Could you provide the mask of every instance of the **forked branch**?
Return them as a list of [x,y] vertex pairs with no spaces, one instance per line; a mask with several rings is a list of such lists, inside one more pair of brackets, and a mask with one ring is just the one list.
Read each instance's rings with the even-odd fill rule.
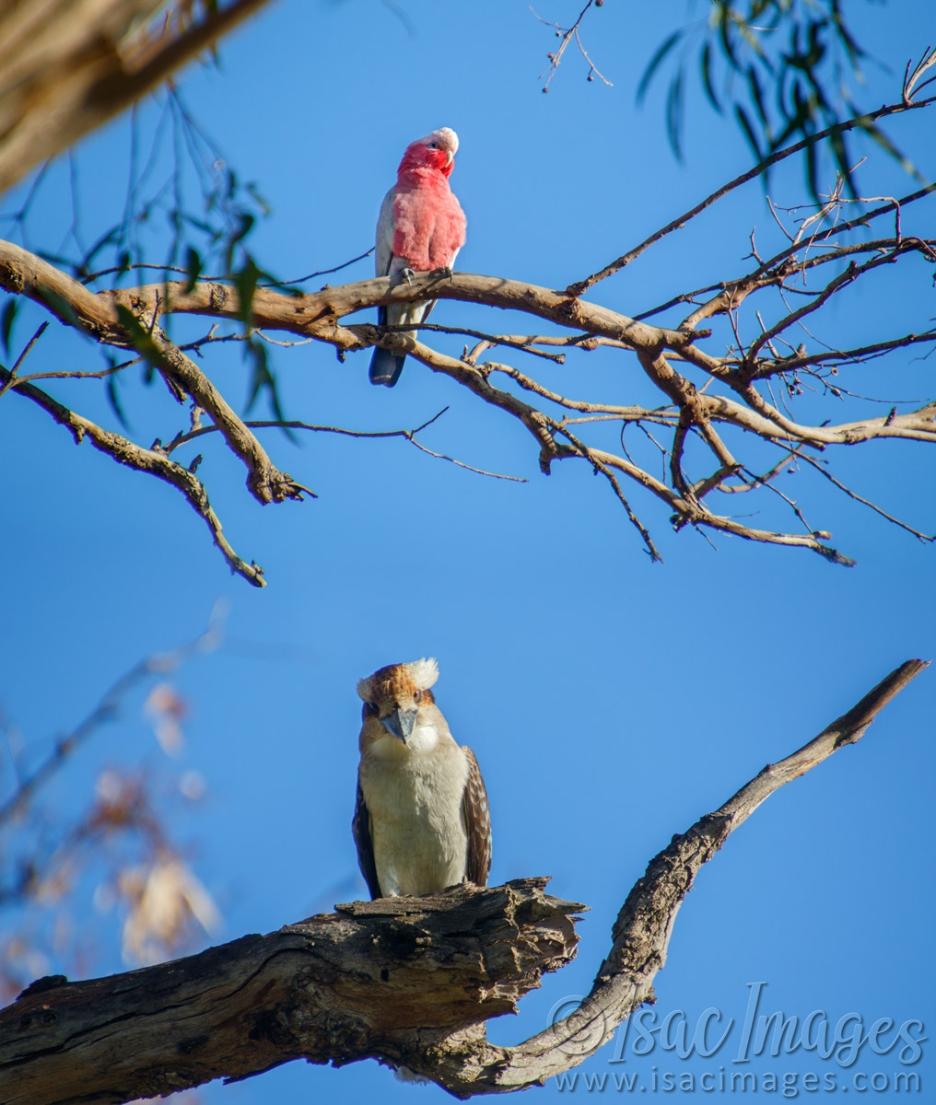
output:
[[[786,483],[795,470],[779,461],[795,453],[809,467],[821,456],[831,485],[888,522],[929,542],[932,527],[899,518],[887,507],[849,490],[835,477],[828,460],[842,448],[886,439],[936,444],[936,401],[904,403],[876,394],[871,409],[841,382],[844,369],[905,350],[926,358],[936,346],[936,328],[893,311],[875,313],[877,332],[860,346],[826,330],[848,314],[829,307],[848,303],[859,287],[881,297],[881,283],[896,271],[917,273],[928,283],[936,256],[936,240],[910,231],[918,204],[933,200],[933,185],[894,199],[846,197],[839,181],[817,209],[801,217],[780,251],[765,260],[758,253],[752,231],[749,269],[729,280],[671,296],[658,307],[632,316],[579,297],[601,274],[561,292],[500,275],[421,273],[397,285],[382,277],[295,295],[261,283],[243,303],[234,284],[220,280],[170,281],[95,293],[46,261],[11,243],[0,243],[0,287],[29,299],[106,347],[130,348],[160,372],[179,397],[188,397],[207,420],[194,434],[175,425],[162,439],[172,442],[169,453],[206,432],[220,436],[246,469],[248,490],[263,504],[312,494],[273,463],[254,432],[200,365],[165,336],[164,319],[173,314],[199,315],[216,321],[194,351],[223,338],[273,342],[273,330],[331,349],[341,358],[376,344],[402,351],[524,428],[534,443],[536,464],[547,476],[557,461],[574,461],[601,478],[652,559],[660,559],[660,543],[642,517],[645,501],[662,503],[674,531],[689,529],[815,552],[835,564],[853,564],[824,528],[813,527]],[[353,323],[349,317],[366,308],[429,298],[513,311],[522,321],[509,332],[432,324],[418,336],[407,329]],[[110,437],[131,466],[148,468],[179,487],[219,537],[191,470],[145,456]],[[558,370],[586,355],[621,366],[612,389],[603,376],[602,393],[588,393],[586,371],[575,374],[577,395],[556,382]],[[756,174],[756,170],[727,184],[614,263],[626,263]],[[441,352],[421,339],[445,331],[476,339],[461,355]],[[394,431],[418,448],[482,475],[496,475],[485,466],[458,461],[414,438],[410,431]],[[634,369],[656,389],[657,401],[634,403],[631,382]],[[766,506],[764,519],[733,513],[740,485],[750,492],[744,504]],[[811,388],[837,409],[798,406],[796,399]],[[882,108],[875,119],[935,102],[910,99]],[[214,335],[217,319],[248,327],[240,335]],[[0,388],[38,398],[21,375]],[[307,420],[277,418],[277,424],[312,429]],[[523,353],[523,370],[500,358]],[[846,235],[874,225],[875,236]],[[620,446],[606,431],[616,422]],[[648,321],[670,313],[670,325]],[[631,428],[642,430],[653,449],[641,441]]]

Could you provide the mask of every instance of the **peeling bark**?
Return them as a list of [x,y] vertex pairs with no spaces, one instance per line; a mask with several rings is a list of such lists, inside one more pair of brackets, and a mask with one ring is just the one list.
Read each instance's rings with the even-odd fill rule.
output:
[[7,1105],[64,1105],[68,1103],[117,1103],[195,1086],[216,1077],[243,1078],[299,1057],[318,1063],[344,1063],[372,1056],[391,1058],[457,1034],[460,1048],[467,1045],[463,1030],[515,1010],[518,998],[538,984],[542,973],[563,967],[575,954],[574,916],[585,907],[544,895],[545,879],[531,878],[488,889],[459,888],[433,898],[356,902],[266,935],[251,935],[178,961],[93,981],[69,983],[58,977],[38,981],[0,1015],[0,1099]]

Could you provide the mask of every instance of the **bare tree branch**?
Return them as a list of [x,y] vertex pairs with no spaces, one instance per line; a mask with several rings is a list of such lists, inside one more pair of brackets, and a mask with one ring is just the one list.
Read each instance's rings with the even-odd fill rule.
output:
[[115,1102],[167,1093],[217,1077],[244,1078],[300,1056],[314,1062],[348,1062],[364,1057],[364,1050],[390,1060],[405,1041],[446,1045],[455,1030],[467,1048],[473,1035],[483,1037],[483,1020],[514,1011],[518,998],[538,984],[542,972],[562,968],[575,954],[574,915],[585,907],[544,895],[545,879],[525,879],[490,889],[459,888],[430,899],[397,898],[339,906],[336,914],[316,916],[265,936],[249,936],[185,959],[112,978],[63,985],[61,977],[39,980],[0,1016],[0,1096],[7,1105]]
[[[729,431],[818,449],[886,438],[936,442],[936,411],[930,407],[836,424],[807,425],[797,422],[757,391],[756,381],[849,357],[829,350],[780,358],[773,339],[871,271],[903,255],[931,256],[935,243],[907,236],[864,243],[871,258],[858,265],[851,260],[858,247],[841,250],[841,271],[804,307],[767,326],[744,351],[735,327],[736,352],[715,356],[702,347],[706,335],[684,325],[678,329],[649,325],[613,310],[521,281],[469,274],[417,274],[412,281],[393,286],[385,279],[366,280],[305,295],[288,295],[258,287],[249,305],[253,325],[332,345],[342,354],[360,350],[375,342],[402,349],[523,424],[538,444],[540,469],[547,474],[554,460],[581,459],[604,478],[654,560],[659,557],[655,542],[618,483],[618,472],[667,504],[675,529],[690,525],[759,542],[806,548],[842,565],[853,561],[829,544],[827,531],[807,528],[803,512],[787,493],[773,491],[804,533],[752,526],[712,509],[706,499],[720,491],[726,476],[746,466],[724,434]],[[174,312],[237,320],[245,311],[233,286],[212,280],[189,287],[181,282],[94,293],[20,247],[0,242],[0,285],[29,297],[105,344],[130,345],[125,319],[149,320],[157,360],[171,381],[208,410],[216,426],[245,461],[255,495],[266,501],[302,491],[301,486],[272,466],[247,424],[241,421],[199,367],[164,338],[157,320]],[[604,347],[636,358],[665,401],[659,408],[570,398],[503,362],[481,359],[503,336],[474,331],[482,339],[469,357],[458,359],[436,352],[407,333],[343,324],[343,318],[365,307],[425,297],[446,298],[515,310],[575,332],[567,336],[530,336],[529,343],[562,343],[566,349]],[[671,426],[674,435],[669,464],[670,484],[656,478],[629,457],[597,447],[570,433],[568,419],[553,415],[551,408],[617,416],[621,421]],[[804,255],[783,257],[779,269],[758,269],[695,313],[693,320],[732,310],[752,291],[828,263],[831,257],[810,253],[822,231],[818,228],[800,244]],[[683,453],[690,428],[709,449],[716,467],[703,474],[685,472]],[[853,353],[862,355],[936,340],[936,331],[891,338]],[[493,375],[502,374],[546,405],[537,407],[492,383]],[[700,368],[719,389],[697,388],[682,366]]]
[[[192,472],[171,460],[161,451],[141,447],[122,435],[102,428],[90,420],[66,407],[33,385],[23,384],[17,388],[15,393],[30,399],[49,414],[59,424],[69,430],[77,445],[87,438],[95,448],[123,465],[154,476],[180,490],[197,514],[204,520],[216,545],[233,571],[258,588],[267,584],[262,569],[256,562],[248,563],[239,556],[224,535],[220,521],[211,506],[204,486]],[[0,382],[9,383],[12,375],[0,365]]]
[[612,83],[596,66],[585,46],[580,33],[582,24],[590,9],[602,6],[605,0],[587,0],[572,25],[566,28],[541,16],[531,7],[533,13],[539,21],[552,28],[555,34],[560,40],[558,47],[546,55],[550,65],[542,90],[544,93],[548,93],[553,79],[562,63],[563,58],[570,44],[574,41],[582,57],[588,65],[587,80],[592,82],[596,76],[604,85],[611,87]]
[[570,285],[566,290],[568,295],[577,297],[583,294],[596,284],[624,268],[657,242],[677,230],[732,191],[762,174],[767,168],[811,146],[815,146],[831,136],[844,134],[851,130],[899,113],[927,107],[936,101],[936,96],[917,101],[903,99],[897,103],[884,106],[875,111],[859,115],[829,127],[803,140],[777,151],[773,154],[719,188],[693,207],[652,234],[642,242],[601,269]]
[[[189,397],[212,421],[197,433],[219,433],[247,470],[248,489],[262,503],[301,498],[308,489],[275,466],[251,429],[272,424],[244,422],[206,372],[187,355],[215,340],[215,321],[208,335],[181,348],[167,339],[162,320],[172,314],[196,314],[245,326],[238,340],[287,345],[270,335],[279,330],[301,342],[331,346],[340,358],[375,345],[403,352],[524,427],[535,441],[539,469],[548,476],[554,461],[579,460],[603,479],[652,559],[660,559],[657,543],[627,485],[628,480],[665,505],[673,530],[714,531],[756,542],[808,549],[839,565],[854,562],[831,543],[830,533],[807,522],[807,507],[783,485],[789,472],[780,465],[768,480],[749,476],[730,486],[729,477],[762,470],[762,457],[750,455],[756,440],[794,452],[827,451],[881,439],[936,443],[936,403],[896,404],[884,416],[861,409],[862,398],[832,379],[846,368],[903,349],[936,347],[936,330],[880,314],[880,338],[852,348],[819,330],[831,304],[847,300],[851,290],[902,266],[936,264],[936,239],[906,232],[904,211],[935,194],[929,185],[903,197],[849,197],[841,176],[822,200],[795,217],[796,229],[783,228],[789,243],[766,261],[750,232],[750,270],[731,280],[675,295],[638,318],[571,295],[580,288],[557,291],[503,276],[426,272],[395,285],[383,277],[301,294],[276,282],[173,281],[95,292],[23,248],[0,241],[0,287],[31,300],[104,346],[130,348],[163,375],[177,397]],[[465,334],[478,342],[455,357],[430,348],[408,327],[376,327],[347,320],[362,309],[424,299],[447,299],[513,311],[538,323],[529,334],[430,324],[420,327],[421,337],[438,333]],[[660,396],[657,403],[622,403],[618,389],[608,395],[569,396],[563,388],[494,358],[514,350],[563,367],[576,349],[624,359],[624,366],[638,366]],[[633,450],[611,448],[597,426],[612,419],[650,434],[663,455],[645,462],[646,446],[638,440]],[[799,418],[796,397],[815,385],[829,398],[848,399],[847,418],[837,422],[810,411],[808,422]],[[762,165],[729,183],[613,264],[625,263],[761,171]],[[761,493],[749,502],[765,503],[770,515],[758,526],[730,513],[722,497],[743,488]],[[823,131],[826,138],[909,108],[902,100]],[[412,431],[394,431],[425,453],[484,475],[502,475],[416,441]],[[893,215],[893,234],[849,241],[842,235]],[[682,303],[692,303],[692,311],[676,326],[653,325],[646,320]],[[22,391],[26,381],[58,373],[17,374],[2,389]],[[276,425],[326,430],[303,418],[287,419],[277,411]],[[887,505],[868,502],[881,517],[895,520]],[[801,150],[799,143],[775,154],[774,161]],[[191,440],[191,431],[176,430],[173,442]],[[742,309],[756,295],[751,322]],[[905,529],[925,538],[924,528],[906,523]],[[913,109],[936,103],[932,98],[909,103]],[[542,321],[556,333],[536,333]],[[237,291],[247,286],[249,303]]]
[[[526,478],[485,470],[433,450],[417,439],[417,435],[439,420],[448,411],[447,407],[412,429],[401,429],[381,431],[360,431],[343,427],[315,424],[294,420],[252,420],[244,424],[251,428],[270,428],[300,430],[363,439],[388,439],[401,438],[407,441],[420,451],[436,459],[443,460],[463,469],[484,476],[514,482],[526,483]],[[218,426],[208,425],[178,435],[164,447],[167,455],[179,447],[206,434],[218,432]]]

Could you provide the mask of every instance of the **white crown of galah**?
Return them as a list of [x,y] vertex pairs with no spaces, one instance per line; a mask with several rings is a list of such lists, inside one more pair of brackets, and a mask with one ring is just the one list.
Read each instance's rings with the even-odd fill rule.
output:
[[427,145],[434,141],[450,152],[451,156],[454,157],[459,147],[459,141],[457,133],[452,129],[447,127],[443,127],[433,131],[419,142],[423,144]]

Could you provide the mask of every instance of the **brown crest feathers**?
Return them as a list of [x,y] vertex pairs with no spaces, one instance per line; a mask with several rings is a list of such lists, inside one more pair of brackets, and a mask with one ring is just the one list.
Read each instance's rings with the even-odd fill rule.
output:
[[416,691],[426,692],[432,687],[438,678],[438,664],[434,658],[424,658],[413,661],[388,665],[379,669],[371,675],[360,680],[357,686],[359,696],[366,702],[396,701],[412,697]]

